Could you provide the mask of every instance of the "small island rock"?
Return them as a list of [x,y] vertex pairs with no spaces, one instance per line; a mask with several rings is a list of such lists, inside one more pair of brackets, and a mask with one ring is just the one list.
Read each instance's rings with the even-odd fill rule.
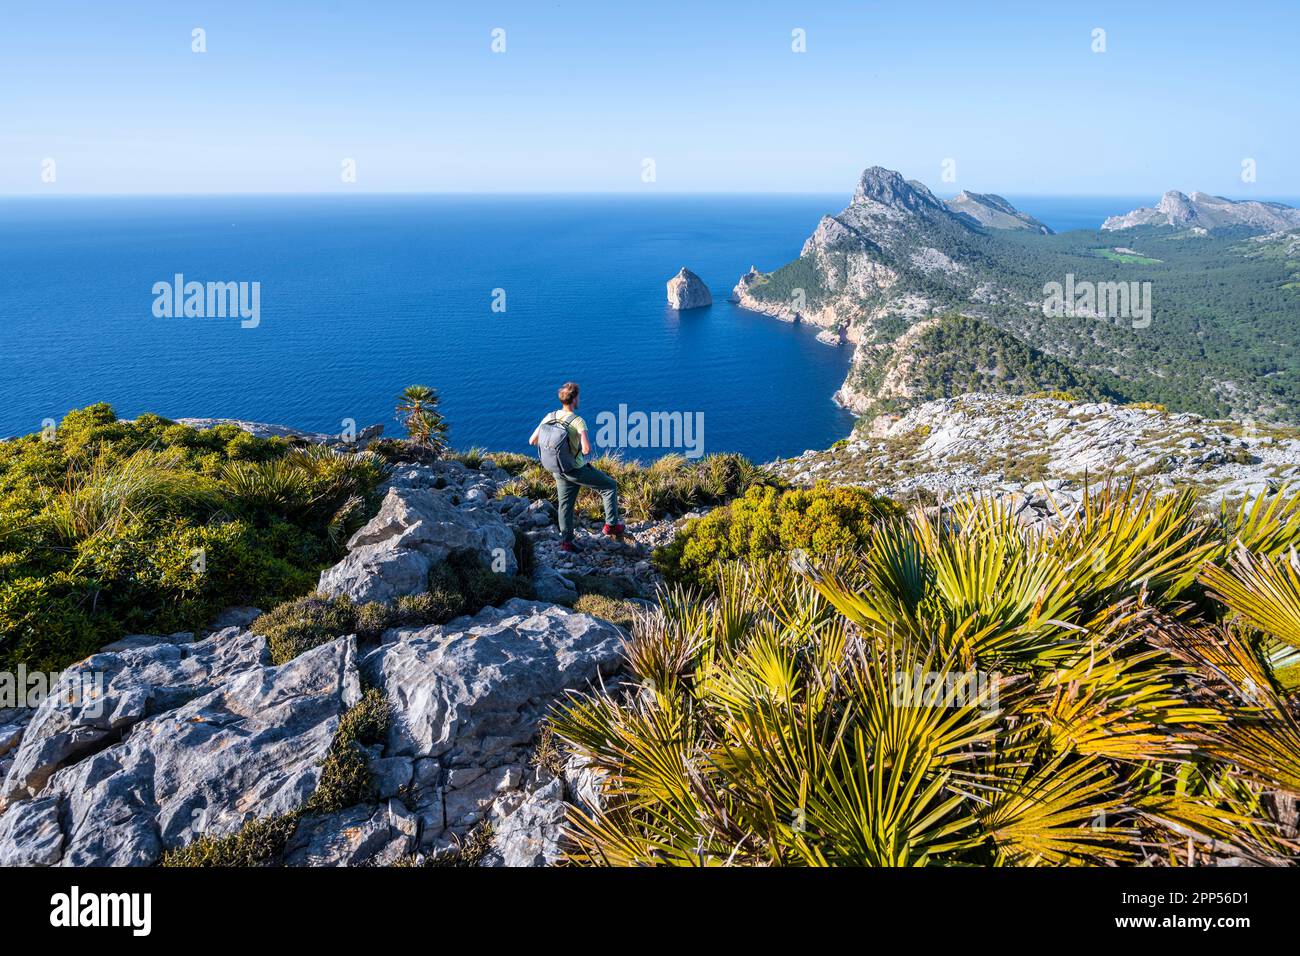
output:
[[712,304],[712,298],[709,289],[697,275],[683,266],[680,271],[667,282],[667,297],[670,308],[684,310],[708,306]]

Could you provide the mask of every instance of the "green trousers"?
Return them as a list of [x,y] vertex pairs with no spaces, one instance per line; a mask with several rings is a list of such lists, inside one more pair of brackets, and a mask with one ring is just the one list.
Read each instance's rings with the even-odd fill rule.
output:
[[619,516],[617,483],[615,479],[590,465],[586,464],[572,472],[555,475],[558,500],[558,518],[562,539],[572,542],[574,533],[574,512],[580,488],[587,487],[599,491],[602,496],[605,522],[612,525],[619,523]]

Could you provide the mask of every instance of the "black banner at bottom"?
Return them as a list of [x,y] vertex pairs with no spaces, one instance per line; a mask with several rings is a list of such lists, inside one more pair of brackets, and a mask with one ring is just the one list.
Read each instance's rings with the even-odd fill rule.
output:
[[557,922],[586,927],[600,935],[665,931],[680,917],[695,938],[716,937],[718,942],[771,941],[767,934],[790,917],[848,919],[868,933],[876,925],[893,932],[906,925],[935,942],[967,940],[993,923],[1015,930],[1064,929],[1069,940],[1196,933],[1227,944],[1261,930],[1278,932],[1293,925],[1292,903],[1299,887],[1294,870],[1241,868],[985,870],[973,869],[879,870],[604,870],[565,868],[533,870],[363,868],[348,870],[300,869],[205,870],[119,869],[0,870],[0,889],[15,942],[110,937],[128,944],[237,942],[255,937],[261,946],[279,939],[299,945],[315,940],[338,943],[342,932],[415,932],[420,925],[542,932]]

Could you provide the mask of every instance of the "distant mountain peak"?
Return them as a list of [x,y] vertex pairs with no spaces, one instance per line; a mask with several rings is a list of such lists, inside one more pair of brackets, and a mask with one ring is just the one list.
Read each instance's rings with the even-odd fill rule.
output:
[[862,172],[851,204],[877,203],[900,211],[915,212],[944,209],[942,204],[925,185],[919,182],[906,180],[896,171],[873,165]]
[[1207,230],[1235,226],[1242,226],[1269,231],[1289,230],[1300,227],[1300,210],[1280,203],[1249,200],[1234,200],[1194,190],[1190,196],[1178,190],[1168,190],[1154,207],[1143,207],[1121,216],[1109,217],[1102,225],[1102,230],[1115,231],[1142,226],[1167,226],[1181,228],[1201,228]]
[[995,194],[983,194],[962,190],[955,198],[944,201],[947,208],[956,215],[968,217],[986,228],[1031,230],[1050,235],[1054,232],[1047,226],[1035,218],[1018,210],[1004,198]]

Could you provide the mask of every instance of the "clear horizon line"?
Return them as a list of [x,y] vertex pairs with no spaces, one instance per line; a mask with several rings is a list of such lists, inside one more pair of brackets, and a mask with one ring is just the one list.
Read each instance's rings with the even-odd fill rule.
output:
[[[626,196],[630,197],[735,195],[740,196],[834,196],[851,194],[851,190],[740,190],[733,189],[638,190],[374,190],[284,191],[266,190],[190,192],[186,191],[142,192],[106,192],[43,190],[27,192],[0,192],[0,199],[146,198],[298,197],[421,196]],[[1037,198],[1135,198],[1152,195],[1157,199],[1164,191],[1135,190],[1123,192],[1021,192],[1015,189],[995,188],[980,188],[977,192]],[[950,194],[946,191],[935,192],[939,196],[955,196],[961,189]],[[1257,201],[1269,201],[1269,196],[1245,197]],[[1229,195],[1223,198],[1242,198]]]

